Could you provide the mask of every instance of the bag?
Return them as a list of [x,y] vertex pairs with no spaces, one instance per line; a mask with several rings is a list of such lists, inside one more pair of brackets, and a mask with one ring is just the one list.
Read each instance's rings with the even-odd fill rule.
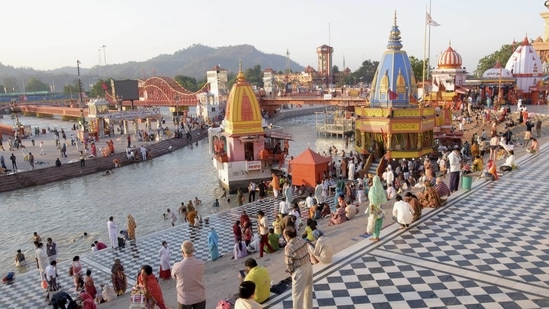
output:
[[376,219],[375,215],[374,214],[370,214],[368,218],[367,228],[366,232],[369,234],[372,234],[374,231],[374,227]]
[[233,309],[233,304],[231,303],[227,300],[219,300],[215,309]]
[[73,274],[73,269],[72,264],[69,268],[68,274],[70,275],[68,276],[73,276],[74,272]]
[[48,284],[46,280],[44,278],[41,283],[41,285],[42,289],[47,290],[48,288]]
[[141,289],[137,289],[133,288],[131,292],[130,301],[130,307],[128,308],[137,309],[143,309],[147,308],[146,305],[146,297],[144,291]]

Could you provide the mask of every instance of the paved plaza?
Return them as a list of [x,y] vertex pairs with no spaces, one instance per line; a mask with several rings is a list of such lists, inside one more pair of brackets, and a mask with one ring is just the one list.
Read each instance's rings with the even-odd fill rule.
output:
[[[395,223],[382,230],[382,241],[373,244],[358,230],[348,230],[348,237],[358,238],[356,244],[338,253],[330,266],[314,265],[314,308],[549,308],[549,239],[546,234],[549,223],[546,194],[549,171],[549,145],[544,145],[538,155],[527,154],[518,161],[519,169],[505,174],[497,182],[475,181],[471,190],[457,192],[443,208],[426,211],[421,220],[405,230],[399,230]],[[92,268],[96,284],[110,283],[110,269],[114,258],[120,258],[126,268],[130,288],[141,264],[149,264],[158,270],[158,249],[162,239],[172,244],[171,261],[178,261],[181,257],[177,247],[185,239],[192,240],[198,250],[196,255],[203,260],[208,260],[206,236],[212,226],[220,234],[220,253],[231,255],[233,244],[231,224],[240,217],[241,207],[227,212],[210,216],[209,223],[197,228],[189,228],[184,224],[139,238],[136,243],[119,250],[106,250],[82,256],[83,269]],[[30,264],[28,273],[16,275],[14,284],[0,286],[0,308],[51,308],[44,300],[45,292],[39,287],[39,276],[32,257],[28,257]],[[245,206],[253,221],[258,210],[264,210],[272,223],[276,202],[270,199]],[[265,308],[292,308],[291,290],[279,295],[273,293]],[[61,286],[75,296],[72,280],[67,274],[68,262],[58,264]],[[121,299],[114,304],[101,304],[99,308],[128,308],[130,303]],[[208,302],[208,308],[214,308],[215,304]]]

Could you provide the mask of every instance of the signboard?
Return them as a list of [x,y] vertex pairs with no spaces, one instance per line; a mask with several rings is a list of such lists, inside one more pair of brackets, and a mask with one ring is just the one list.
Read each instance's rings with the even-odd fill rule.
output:
[[146,118],[160,116],[161,114],[159,109],[158,108],[154,108],[152,109],[132,110],[130,111],[114,113],[110,113],[107,117],[114,120],[121,119],[133,119]]
[[261,170],[262,164],[262,162],[260,161],[246,161],[246,171],[256,171]]
[[332,94],[324,94],[324,100],[332,100]]
[[267,131],[266,134],[268,137],[282,139],[291,139],[292,137],[292,135],[288,133],[280,132],[270,131],[272,132]]

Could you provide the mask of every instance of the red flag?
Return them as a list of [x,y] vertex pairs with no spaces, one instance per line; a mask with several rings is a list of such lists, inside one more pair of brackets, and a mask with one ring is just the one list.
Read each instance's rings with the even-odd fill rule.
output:
[[106,83],[104,82],[103,81],[101,86],[104,91],[108,90],[108,87]]
[[418,102],[418,100],[412,95],[410,95],[410,103],[412,103],[417,104]]
[[394,92],[390,89],[388,89],[388,95],[390,100],[396,100],[398,98],[398,94]]

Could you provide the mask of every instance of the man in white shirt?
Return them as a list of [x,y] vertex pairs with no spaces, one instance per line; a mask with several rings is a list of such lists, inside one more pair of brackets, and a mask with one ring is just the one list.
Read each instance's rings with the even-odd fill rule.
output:
[[305,200],[305,204],[307,208],[309,208],[313,206],[314,205],[313,200],[313,193],[309,193],[309,195]]
[[450,175],[450,184],[449,188],[452,194],[453,193],[457,191],[458,191],[459,181],[459,177],[461,169],[461,158],[459,154],[459,147],[455,146],[452,152],[448,155]]
[[286,216],[288,213],[288,208],[287,203],[283,200],[281,200],[279,204],[279,214],[282,214],[282,216]]
[[48,290],[51,291],[56,291],[58,288],[56,281],[57,275],[56,261],[54,260],[49,263],[51,264],[47,266],[45,270],[45,278],[48,283]]
[[401,225],[400,229],[407,228],[413,220],[413,216],[415,212],[411,206],[411,205],[404,201],[400,195],[395,196],[396,201],[394,205],[392,214],[396,222]]

